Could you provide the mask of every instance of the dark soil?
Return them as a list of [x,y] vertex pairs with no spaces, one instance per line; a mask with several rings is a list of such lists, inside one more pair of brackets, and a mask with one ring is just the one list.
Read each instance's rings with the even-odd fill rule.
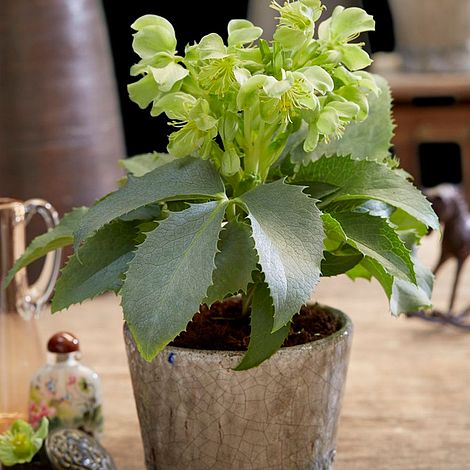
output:
[[[171,344],[172,346],[209,350],[223,350],[242,351],[247,349],[250,335],[250,320],[249,315],[242,316],[241,299],[235,298],[214,303],[210,308],[206,305],[202,305],[199,312],[195,315],[185,331],[180,334]],[[303,306],[298,314],[293,317],[289,334],[282,347],[298,345],[324,338],[341,329],[341,324],[339,320],[316,304]]]

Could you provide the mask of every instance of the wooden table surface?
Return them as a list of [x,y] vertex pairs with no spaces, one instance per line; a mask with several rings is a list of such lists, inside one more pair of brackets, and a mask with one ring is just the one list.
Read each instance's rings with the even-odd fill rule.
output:
[[[470,470],[470,333],[402,317],[395,319],[389,315],[384,294],[375,282],[359,281],[353,282],[343,276],[323,280],[315,293],[318,300],[344,310],[352,317],[355,329],[352,353],[337,442],[336,470]],[[122,335],[122,316],[118,299],[113,295],[106,295],[51,317],[46,311],[40,321],[40,331],[45,343],[51,333],[64,329],[73,332],[80,338],[84,364],[91,366],[101,375],[104,391],[105,433],[103,443],[112,454],[119,470],[144,470],[143,453]],[[454,266],[450,261],[437,277],[434,302],[437,308],[444,308],[447,303]],[[426,238],[420,250],[420,259],[432,265],[435,261],[439,251],[437,234]],[[461,281],[457,308],[470,304],[470,262]]]

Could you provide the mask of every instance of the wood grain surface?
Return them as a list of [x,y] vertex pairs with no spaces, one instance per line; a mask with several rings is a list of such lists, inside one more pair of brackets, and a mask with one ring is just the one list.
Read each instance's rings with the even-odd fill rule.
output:
[[[402,317],[395,319],[388,312],[385,297],[377,284],[364,281],[351,282],[343,277],[322,280],[316,294],[318,300],[346,311],[351,317],[355,326],[352,354],[337,443],[338,452],[335,470],[470,470],[470,333]],[[83,355],[82,362],[92,367],[101,375],[104,389],[105,432],[103,443],[112,454],[119,470],[144,470],[143,453],[122,335],[122,315],[117,297],[106,295],[53,316],[45,311],[40,321],[40,330],[45,344],[50,335],[63,329],[73,332],[80,338]],[[454,266],[450,261],[443,269],[436,281],[434,302],[437,308],[444,308],[448,301]],[[439,254],[438,236],[434,234],[425,239],[420,250],[421,259],[432,266]],[[470,264],[462,277],[457,303],[457,309],[470,304]]]

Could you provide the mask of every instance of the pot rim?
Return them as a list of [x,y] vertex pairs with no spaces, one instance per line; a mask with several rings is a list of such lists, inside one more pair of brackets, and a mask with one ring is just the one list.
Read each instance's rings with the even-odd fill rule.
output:
[[[345,341],[353,334],[353,324],[351,318],[342,311],[327,305],[316,303],[321,307],[333,313],[339,317],[343,324],[339,330],[324,338],[310,342],[294,346],[284,347],[280,348],[275,354],[290,354],[300,352],[307,350],[312,351],[316,350],[320,351],[330,347],[340,342]],[[239,351],[215,349],[207,349],[187,348],[168,345],[159,353],[169,353],[188,354],[218,358],[221,354],[225,357],[234,357],[238,358],[243,356],[246,352],[246,350]],[[125,334],[134,342],[126,321],[124,325]]]

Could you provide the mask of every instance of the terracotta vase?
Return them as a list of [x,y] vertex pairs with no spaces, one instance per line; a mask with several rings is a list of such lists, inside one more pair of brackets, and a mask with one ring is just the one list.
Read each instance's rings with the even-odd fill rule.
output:
[[343,328],[331,336],[305,345],[283,348],[258,367],[245,371],[237,372],[233,370],[240,360],[242,352],[196,350],[168,347],[150,363],[140,357],[128,328],[123,328],[145,452],[147,470],[224,470],[228,469],[317,470],[332,470],[335,453],[335,439],[345,381],[352,338],[352,324],[348,317],[339,311],[331,309],[332,314],[340,319]]
[[100,0],[1,0],[0,8],[0,195],[14,197],[23,200],[34,196],[46,199],[56,207],[60,215],[76,206],[91,204],[95,199],[114,189],[121,174],[116,161],[125,156],[123,133],[112,60],[105,21]]

